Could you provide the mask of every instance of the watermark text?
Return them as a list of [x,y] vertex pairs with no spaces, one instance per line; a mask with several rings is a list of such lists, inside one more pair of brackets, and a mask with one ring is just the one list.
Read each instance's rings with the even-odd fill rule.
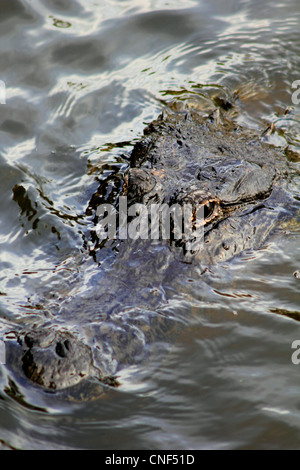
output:
[[0,364],[5,364],[6,362],[6,352],[5,345],[4,341],[0,340]]
[[300,80],[295,80],[292,84],[292,88],[295,89],[296,89],[292,94],[292,102],[295,106],[296,105],[300,104]]
[[[161,239],[171,241],[182,240],[186,243],[192,243],[201,241],[204,237],[204,208],[202,205],[196,206],[192,204],[174,204],[169,206],[168,204],[154,204],[146,205],[139,203],[132,204],[128,207],[126,195],[119,198],[119,207],[118,212],[113,205],[106,203],[98,206],[97,211],[98,222],[95,228],[96,235],[100,240],[107,239],[119,239],[123,240],[128,239],[136,240],[140,239],[144,240],[148,239],[157,240]],[[192,249],[191,245],[188,249]]]
[[1,80],[0,81],[0,104],[6,104],[6,89],[5,82]]

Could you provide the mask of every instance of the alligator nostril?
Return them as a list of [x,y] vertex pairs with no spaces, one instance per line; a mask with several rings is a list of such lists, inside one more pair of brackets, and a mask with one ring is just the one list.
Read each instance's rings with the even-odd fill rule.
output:
[[62,343],[60,342],[58,342],[56,346],[55,352],[56,350],[57,355],[63,358],[66,357],[66,351]]
[[69,340],[68,339],[64,341],[64,344],[67,350],[70,351],[71,347],[71,344]]

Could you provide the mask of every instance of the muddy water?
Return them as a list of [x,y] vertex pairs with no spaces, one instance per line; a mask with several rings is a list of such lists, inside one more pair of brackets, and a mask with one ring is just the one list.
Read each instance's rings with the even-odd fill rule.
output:
[[[239,123],[257,130],[272,144],[289,148],[288,156],[299,170],[299,130],[300,109],[292,83],[300,78],[299,4],[296,0],[264,2],[247,0],[181,1],[139,1],[10,0],[1,3],[0,52],[1,105],[0,124],[0,192],[2,201],[0,215],[0,332],[9,340],[9,332],[40,320],[42,299],[61,290],[62,278],[66,294],[76,280],[82,285],[97,268],[89,254],[88,234],[92,224],[86,208],[99,183],[113,173],[125,172],[129,153],[147,123],[156,117],[166,103],[180,102],[183,107],[191,100],[202,106],[217,92],[229,100],[238,94],[236,119]],[[137,371],[132,367],[122,373],[122,385],[101,399],[75,404],[54,399],[13,380],[9,367],[0,365],[0,441],[3,448],[196,449],[298,448],[300,440],[299,365],[292,363],[292,342],[300,339],[299,308],[300,233],[299,216],[290,222],[279,229],[274,237],[260,249],[215,269],[208,278],[195,271],[186,282],[174,276],[165,290],[172,292],[164,309],[176,317],[188,319],[182,332],[162,360]],[[295,199],[299,192],[299,177],[295,176],[293,186]]]

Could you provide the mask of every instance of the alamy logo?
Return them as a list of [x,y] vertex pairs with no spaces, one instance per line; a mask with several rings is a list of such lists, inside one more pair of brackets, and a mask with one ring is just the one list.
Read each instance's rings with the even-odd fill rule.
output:
[[4,81],[0,80],[0,104],[6,104],[6,87]]
[[292,83],[292,87],[293,89],[296,88],[296,89],[292,94],[292,102],[295,106],[296,105],[300,104],[300,80],[296,80]]
[[291,346],[292,349],[295,349],[295,353],[294,351],[291,357],[292,363],[296,365],[300,364],[300,340],[294,340]]
[[170,206],[167,204],[151,204],[148,206],[138,203],[127,206],[127,197],[122,195],[119,199],[119,211],[111,204],[103,204],[97,207],[98,222],[95,228],[97,236],[100,240],[107,239],[130,239],[134,240],[141,239],[145,240],[148,239],[157,240],[161,239],[168,240],[182,240],[187,244],[186,249],[192,249],[193,243],[203,240],[204,232],[204,205],[195,206],[191,204],[174,204]]
[[0,364],[5,364],[6,362],[6,354],[5,345],[4,341],[0,340]]

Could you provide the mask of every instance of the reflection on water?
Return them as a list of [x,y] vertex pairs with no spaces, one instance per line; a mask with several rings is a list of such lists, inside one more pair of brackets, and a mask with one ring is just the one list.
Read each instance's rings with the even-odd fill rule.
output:
[[[0,235],[0,330],[3,334],[40,320],[46,309],[50,322],[54,313],[47,306],[79,284],[84,291],[97,267],[87,251],[94,249],[89,229],[93,226],[93,213],[87,202],[93,197],[97,201],[99,184],[114,198],[121,182],[132,146],[140,136],[145,125],[157,116],[164,104],[178,108],[192,104],[205,109],[218,94],[223,100],[235,101],[237,122],[257,130],[268,142],[282,147],[295,169],[293,191],[299,202],[299,105],[291,103],[292,83],[300,78],[299,4],[296,0],[265,2],[245,0],[165,2],[161,0],[134,1],[38,0],[34,2],[11,0],[1,10],[0,78],[6,85],[6,104],[0,104],[0,192],[2,201]],[[300,429],[297,366],[291,362],[291,343],[299,338],[299,270],[299,221],[297,217],[289,224],[281,228],[268,245],[203,275],[196,269],[187,280],[185,268],[179,276],[171,276],[159,295],[171,300],[161,310],[186,322],[185,328],[163,360],[154,361],[141,370],[133,364],[122,373],[122,387],[111,391],[105,398],[77,404],[55,400],[54,396],[45,397],[37,390],[29,390],[24,382],[16,383],[5,365],[0,368],[0,444],[5,448],[175,448],[182,449],[215,448],[298,448]]]

